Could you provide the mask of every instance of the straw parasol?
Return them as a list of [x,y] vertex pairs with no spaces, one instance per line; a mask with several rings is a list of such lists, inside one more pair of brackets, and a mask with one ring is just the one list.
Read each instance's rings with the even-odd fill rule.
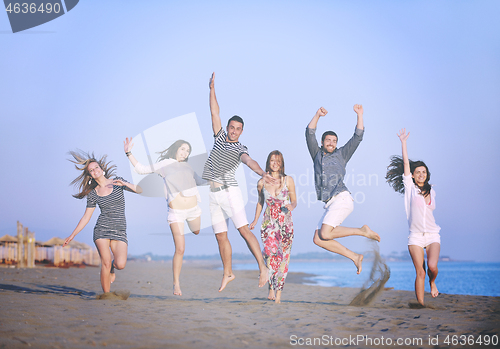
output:
[[63,245],[65,240],[62,239],[57,237],[54,237],[49,240],[40,244],[43,246],[48,246],[46,247],[61,245],[61,246]]
[[70,247],[83,250],[89,250],[92,248],[89,245],[82,242],[77,242],[79,241],[72,240],[69,244]]
[[16,244],[18,240],[17,237],[9,236],[11,235],[6,234],[0,238],[0,243],[16,242]]

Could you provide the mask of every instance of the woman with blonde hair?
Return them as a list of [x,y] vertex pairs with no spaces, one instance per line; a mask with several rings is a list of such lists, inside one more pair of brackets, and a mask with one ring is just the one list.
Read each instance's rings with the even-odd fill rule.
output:
[[273,150],[268,156],[266,163],[266,172],[280,181],[274,185],[264,183],[264,179],[260,179],[257,184],[259,199],[256,206],[256,211],[254,220],[249,226],[252,230],[257,223],[265,201],[267,205],[263,218],[261,228],[261,236],[264,246],[263,256],[269,269],[269,292],[268,299],[273,300],[277,303],[281,303],[281,295],[286,277],[288,272],[288,267],[293,238],[293,224],[291,212],[294,210],[297,204],[294,181],[292,177],[285,175],[283,154],[277,150]]
[[82,173],[70,183],[78,187],[79,192],[73,196],[79,199],[87,198],[87,206],[83,216],[70,236],[65,240],[63,247],[69,244],[74,238],[88,223],[97,204],[101,211],[94,229],[93,239],[101,259],[101,286],[105,293],[110,291],[110,286],[115,278],[114,268],[121,270],[126,266],[128,244],[126,232],[125,205],[123,190],[139,193],[143,192],[141,188],[128,182],[121,177],[111,178],[114,173],[116,166],[106,162],[106,155],[97,160],[93,154],[71,151],[72,158],[75,168]]

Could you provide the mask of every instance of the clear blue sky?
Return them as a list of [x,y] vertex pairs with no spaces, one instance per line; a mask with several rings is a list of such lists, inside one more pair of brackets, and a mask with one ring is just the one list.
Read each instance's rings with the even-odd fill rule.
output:
[[[123,140],[167,120],[195,112],[206,149],[213,148],[208,99],[208,78],[216,71],[216,87],[223,123],[235,113],[245,118],[245,128],[240,140],[249,148],[250,155],[263,166],[268,153],[276,148],[284,153],[287,174],[295,176],[300,203],[294,212],[295,238],[292,253],[320,251],[312,242],[313,232],[324,208],[314,200],[312,165],[305,143],[304,129],[320,105],[330,112],[318,125],[318,134],[329,129],[337,131],[340,146],[352,136],[357,119],[351,107],[358,102],[364,105],[366,133],[362,143],[348,164],[346,183],[356,200],[354,211],[344,223],[347,227],[368,224],[381,235],[380,251],[385,254],[406,251],[408,229],[402,197],[385,184],[385,170],[391,155],[400,153],[400,142],[395,133],[404,126],[410,131],[409,157],[427,162],[437,194],[435,217],[442,230],[441,254],[464,260],[500,261],[500,238],[498,162],[500,74],[499,1],[256,1],[248,2],[186,1],[81,1],[72,11],[49,23],[12,35],[6,12],[0,15],[1,117],[0,127],[3,170],[0,175],[3,187],[0,203],[0,234],[15,234],[17,219],[34,231],[38,240],[69,236],[85,210],[85,200],[74,199],[70,183],[78,174],[67,160],[67,151],[78,148],[108,155],[118,167],[119,175],[131,179],[129,164],[123,152]],[[173,244],[167,224],[165,199],[126,195],[129,253],[173,254]],[[219,253],[210,227],[197,236],[187,236],[186,255]],[[245,168],[248,193],[247,216],[254,217],[256,177]],[[250,253],[236,230],[229,229],[234,252]],[[347,246],[359,253],[370,248],[362,237],[344,239]],[[76,238],[92,245],[92,232],[98,209],[89,225]]]

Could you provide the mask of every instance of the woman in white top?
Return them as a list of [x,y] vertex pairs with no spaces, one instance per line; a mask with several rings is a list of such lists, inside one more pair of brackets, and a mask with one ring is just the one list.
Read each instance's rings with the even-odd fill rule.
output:
[[205,183],[194,171],[187,161],[191,151],[191,146],[188,141],[180,140],[176,141],[168,148],[161,152],[157,162],[150,166],[146,166],[138,162],[131,152],[133,147],[132,138],[127,138],[124,142],[124,149],[127,156],[138,174],[145,174],[156,173],[164,179],[164,190],[168,205],[168,221],[173,237],[175,248],[172,265],[173,275],[173,294],[181,296],[182,294],[180,286],[180,275],[185,247],[184,228],[184,223],[186,220],[190,229],[195,235],[199,234],[200,228],[201,208],[197,205],[201,201],[197,186]]
[[408,239],[408,248],[416,270],[415,291],[418,302],[423,306],[424,302],[425,271],[424,250],[426,248],[429,280],[432,297],[437,297],[439,293],[435,283],[438,272],[437,266],[440,250],[440,228],[435,222],[433,212],[436,206],[435,201],[435,192],[429,183],[430,173],[424,162],[420,161],[410,161],[407,152],[407,141],[409,134],[403,128],[398,134],[402,144],[402,158],[396,156],[392,157],[386,177],[387,181],[397,192],[404,193],[405,197],[405,206],[410,232]]

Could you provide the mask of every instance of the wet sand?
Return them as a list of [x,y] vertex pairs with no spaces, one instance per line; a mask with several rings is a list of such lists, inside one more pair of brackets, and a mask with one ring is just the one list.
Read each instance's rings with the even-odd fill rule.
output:
[[[222,271],[213,269],[221,263],[189,261],[184,264],[181,276],[182,297],[173,296],[171,263],[129,261],[125,269],[117,272],[117,278],[111,289],[121,295],[130,295],[126,301],[112,295],[100,300],[95,299],[100,294],[99,267],[61,269],[40,267],[33,269],[0,268],[0,348],[84,348],[95,347],[118,348],[244,348],[337,347],[362,348],[368,347],[455,348],[494,347],[475,344],[460,345],[461,336],[466,335],[468,339],[495,335],[500,336],[500,297],[470,296],[442,294],[434,299],[426,293],[427,308],[416,310],[414,293],[409,291],[384,290],[369,306],[349,306],[360,289],[312,286],[300,284],[306,275],[299,273],[289,273],[280,304],[267,300],[267,288],[258,288],[258,273],[254,271],[235,271],[236,277],[222,293],[218,292]],[[457,345],[451,345],[454,338]]]

